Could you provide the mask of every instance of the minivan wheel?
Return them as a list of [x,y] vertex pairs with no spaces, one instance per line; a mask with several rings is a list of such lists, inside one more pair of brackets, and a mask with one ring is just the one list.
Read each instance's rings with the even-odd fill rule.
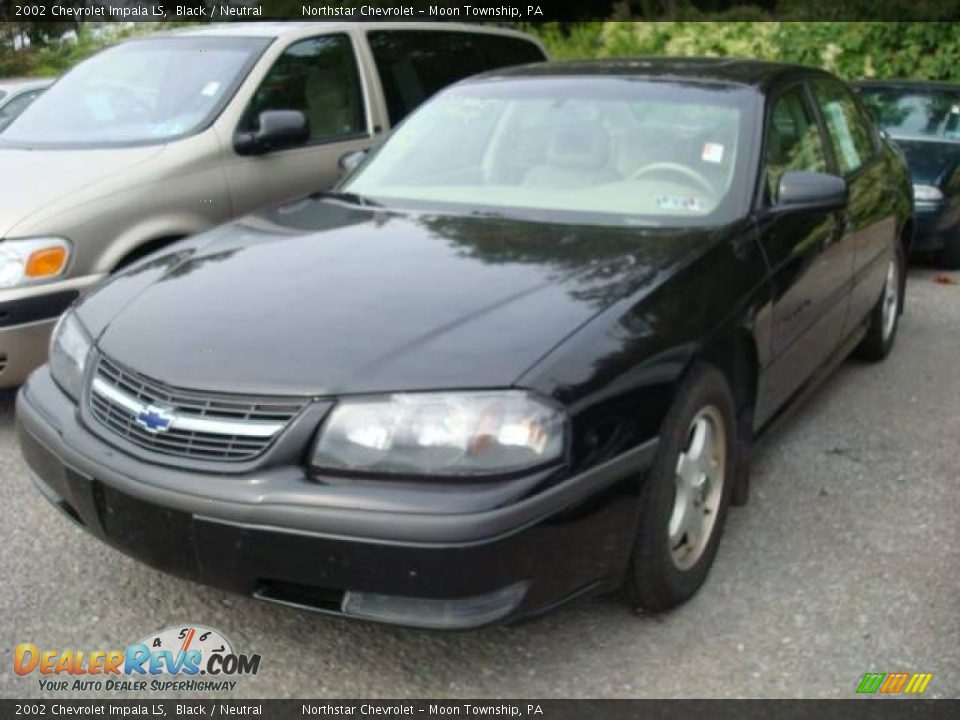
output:
[[889,261],[883,289],[870,317],[867,333],[857,350],[857,355],[864,360],[875,362],[883,360],[889,353],[895,343],[903,301],[904,280],[902,276],[904,265],[902,253],[898,250]]
[[662,425],[659,448],[642,490],[639,521],[633,554],[624,587],[628,599],[641,609],[652,612],[670,609],[688,600],[704,582],[715,558],[729,503],[735,468],[736,428],[733,396],[725,376],[711,365],[697,364],[688,375]]

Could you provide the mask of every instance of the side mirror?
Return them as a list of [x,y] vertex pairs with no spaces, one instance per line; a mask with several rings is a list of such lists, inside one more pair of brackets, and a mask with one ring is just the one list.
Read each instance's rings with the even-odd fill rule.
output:
[[369,150],[363,149],[348,152],[339,158],[338,164],[341,171],[341,177],[345,177],[354,171],[364,160],[368,154]]
[[776,208],[781,209],[801,209],[806,208],[828,210],[842,209],[848,204],[848,187],[846,181],[839,177],[825,173],[800,171],[788,171],[780,178]]
[[237,133],[234,140],[234,148],[239,155],[256,155],[294,147],[305,144],[310,136],[310,125],[304,113],[296,110],[269,110],[261,113],[258,118],[259,129],[255,131]]

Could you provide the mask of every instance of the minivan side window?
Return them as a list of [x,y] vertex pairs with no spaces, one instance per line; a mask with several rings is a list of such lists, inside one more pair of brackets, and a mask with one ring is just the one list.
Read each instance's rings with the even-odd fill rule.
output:
[[440,89],[461,79],[481,72],[484,68],[472,36],[463,32],[386,30],[370,32],[368,38],[383,88],[391,125],[395,125],[410,112]]
[[254,131],[257,127],[260,113],[267,110],[299,110],[307,117],[310,127],[310,142],[315,143],[364,134],[366,130],[364,100],[353,48],[349,36],[342,34],[331,34],[299,41],[287,48],[270,69],[257,89],[240,122],[239,131]]
[[775,101],[771,113],[765,155],[767,199],[774,204],[777,200],[780,179],[784,173],[792,170],[799,171],[822,172],[826,170],[826,159],[822,136],[802,85],[797,85],[781,94]]
[[847,176],[855,172],[871,158],[875,151],[873,136],[870,125],[852,96],[844,87],[834,82],[817,80],[813,84],[815,94],[826,125],[836,160],[842,175]]
[[542,49],[534,43],[523,38],[493,34],[476,34],[476,40],[486,69],[494,69],[502,67],[540,62],[547,59]]
[[535,44],[520,38],[487,33],[473,33],[458,31],[421,31],[400,29],[368,32],[368,39],[382,84],[391,125],[395,125],[415,108],[439,90],[457,81],[484,71],[506,66],[545,60],[544,52]]

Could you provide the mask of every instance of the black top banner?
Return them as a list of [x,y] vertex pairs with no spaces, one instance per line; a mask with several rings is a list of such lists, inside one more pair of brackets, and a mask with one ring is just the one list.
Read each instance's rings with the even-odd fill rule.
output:
[[212,22],[274,20],[289,21],[449,21],[472,22],[575,22],[609,20],[664,21],[747,21],[770,20],[795,21],[815,20],[914,21],[946,21],[960,19],[960,0],[848,0],[842,3],[828,3],[823,0],[756,0],[745,2],[725,0],[521,0],[255,0],[0,0],[0,22]]

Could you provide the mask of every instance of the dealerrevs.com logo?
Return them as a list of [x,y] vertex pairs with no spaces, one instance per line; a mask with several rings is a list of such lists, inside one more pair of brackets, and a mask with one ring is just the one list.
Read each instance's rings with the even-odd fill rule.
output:
[[232,691],[243,676],[257,675],[262,657],[258,654],[240,654],[235,651],[231,642],[218,630],[198,625],[188,625],[168,628],[152,634],[122,650],[56,650],[42,649],[31,643],[17,644],[14,654],[14,673],[24,677],[35,677],[42,691],[142,692],[147,690],[166,692]]

